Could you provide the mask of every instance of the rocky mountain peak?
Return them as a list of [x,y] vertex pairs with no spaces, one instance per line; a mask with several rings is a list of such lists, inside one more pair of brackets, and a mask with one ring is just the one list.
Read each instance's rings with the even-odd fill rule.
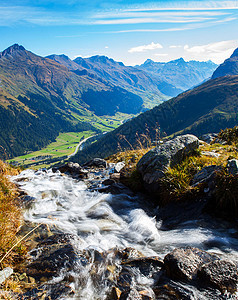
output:
[[14,55],[12,54],[18,53],[26,50],[25,49],[23,46],[22,46],[18,44],[15,44],[11,46],[4,50],[1,54],[1,56]]

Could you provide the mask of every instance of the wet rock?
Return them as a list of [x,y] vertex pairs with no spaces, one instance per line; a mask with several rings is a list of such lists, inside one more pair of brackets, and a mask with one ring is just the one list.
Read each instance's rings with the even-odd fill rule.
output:
[[144,257],[144,255],[139,251],[133,248],[129,247],[126,248],[122,250],[116,250],[116,254],[119,258],[123,260],[139,258]]
[[114,167],[114,171],[115,173],[119,173],[123,168],[125,165],[125,163],[123,162],[120,162],[116,163]]
[[127,267],[138,268],[140,272],[141,273],[145,276],[150,277],[154,277],[154,275],[158,275],[159,272],[163,266],[163,261],[158,257],[141,257],[139,258],[132,258],[122,262],[122,265]]
[[120,194],[125,194],[133,196],[133,192],[128,188],[124,185],[120,183],[116,183],[116,182],[108,186],[104,187],[98,189],[99,192],[103,193]]
[[107,179],[103,181],[102,184],[106,186],[112,185],[112,184],[116,182],[112,179]]
[[56,244],[56,245],[60,244],[64,244],[69,243],[77,237],[72,234],[62,233],[56,233],[46,238],[41,242],[39,244],[40,247],[44,245],[52,245]]
[[37,288],[35,288],[23,294],[19,299],[32,300],[37,300],[41,299],[48,300],[67,299],[65,298],[71,296],[74,294],[73,288],[68,285],[64,283],[57,283],[53,284],[48,284],[42,285]]
[[143,156],[137,164],[137,168],[141,175],[145,184],[147,189],[151,192],[156,192],[159,187],[157,183],[160,178],[164,177],[168,167],[172,167],[179,163],[189,154],[199,147],[199,141],[196,136],[187,134],[188,135],[179,136],[151,150]]
[[204,264],[220,258],[214,254],[210,254],[207,252],[197,248],[189,247],[187,248],[178,248],[174,250],[170,253],[165,256],[164,260],[164,264],[167,276],[172,279],[176,280],[189,281],[195,278],[197,274],[199,268]]
[[199,298],[197,297],[195,291],[193,290],[197,290],[192,286],[184,286],[184,284],[168,280],[167,282],[160,285],[153,289],[156,297],[156,299],[167,300],[203,300],[208,299],[203,297]]
[[229,173],[233,175],[237,175],[238,173],[238,160],[236,159],[230,159],[229,161],[228,159],[227,166],[228,173]]
[[141,294],[135,289],[131,289],[123,292],[122,293],[119,299],[122,300],[141,300],[143,299]]
[[69,162],[64,165],[59,167],[58,170],[62,173],[67,173],[75,177],[82,178],[87,178],[88,176],[88,171],[82,168],[78,163]]
[[40,243],[36,249],[31,252],[33,262],[27,265],[24,270],[27,275],[33,277],[38,282],[44,282],[50,279],[55,276],[59,275],[62,270],[69,271],[73,270],[78,262],[82,265],[86,265],[88,262],[84,255],[80,252],[75,250],[72,244],[71,235],[57,234],[47,238],[47,239]]
[[84,164],[83,166],[88,168],[92,167],[101,168],[107,168],[108,166],[107,162],[103,159],[99,158],[95,158],[91,160]]
[[117,280],[117,287],[122,291],[128,291],[126,290],[130,289],[132,283],[134,279],[134,274],[129,271],[125,268],[124,267],[121,271]]
[[217,288],[218,289],[222,292],[224,293],[226,291],[233,293],[237,291],[238,279],[237,267],[233,262],[224,260],[215,260],[203,265],[199,271],[198,276],[201,280],[206,285]]
[[107,300],[119,300],[121,295],[121,292],[119,288],[115,287],[113,287],[111,291],[107,297]]

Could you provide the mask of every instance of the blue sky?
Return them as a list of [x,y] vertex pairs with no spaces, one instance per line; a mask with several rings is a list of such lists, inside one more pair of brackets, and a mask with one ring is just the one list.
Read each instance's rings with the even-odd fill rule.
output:
[[187,60],[193,60],[205,61],[210,59],[216,63],[220,63],[231,54],[238,45],[238,1],[226,1],[222,0],[212,1],[169,1],[162,1],[110,0],[106,1],[88,0],[0,0],[0,51],[15,43],[19,43],[32,52],[44,56],[51,54],[65,54],[73,59],[78,56],[85,57],[95,55],[105,55],[128,65],[142,64],[147,58],[157,61],[167,61],[181,57]]

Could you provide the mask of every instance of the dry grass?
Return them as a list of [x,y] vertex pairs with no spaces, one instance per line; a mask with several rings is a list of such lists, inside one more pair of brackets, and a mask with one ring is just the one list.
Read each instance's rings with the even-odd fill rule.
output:
[[[17,241],[16,235],[20,228],[22,221],[22,214],[17,199],[18,193],[14,184],[8,179],[7,175],[16,175],[19,171],[0,161],[0,260],[4,255]],[[21,243],[19,244],[4,261],[1,262],[1,267],[10,266],[20,259],[25,250]]]

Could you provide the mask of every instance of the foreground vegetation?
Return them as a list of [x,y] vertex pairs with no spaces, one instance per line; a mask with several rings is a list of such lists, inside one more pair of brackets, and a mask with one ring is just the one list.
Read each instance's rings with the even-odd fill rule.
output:
[[[165,176],[158,181],[159,189],[153,196],[156,203],[162,206],[172,202],[177,202],[194,200],[200,197],[207,197],[204,191],[208,189],[207,181],[193,186],[193,177],[205,167],[213,165],[218,167],[214,179],[214,192],[212,195],[208,206],[214,211],[220,211],[222,216],[226,215],[230,218],[236,218],[238,215],[238,175],[229,174],[227,167],[227,161],[231,159],[238,159],[238,128],[236,125],[234,128],[222,130],[212,144],[208,144],[204,142],[200,145],[199,150],[194,152],[181,163],[167,170]],[[146,147],[135,150],[122,151],[109,157],[108,160],[115,163],[123,160],[126,164],[121,173],[121,182],[135,191],[146,192],[141,175],[137,170],[136,166],[141,157],[152,148],[151,144],[150,147]]]
[[18,244],[10,254],[3,260],[2,260],[7,251],[13,247],[18,241],[17,234],[23,221],[21,209],[19,205],[19,201],[17,199],[18,193],[16,188],[14,184],[8,179],[8,175],[16,175],[19,171],[10,167],[6,164],[0,161],[0,257],[1,267],[10,266],[20,260],[22,256],[25,252],[25,248],[22,244]]

